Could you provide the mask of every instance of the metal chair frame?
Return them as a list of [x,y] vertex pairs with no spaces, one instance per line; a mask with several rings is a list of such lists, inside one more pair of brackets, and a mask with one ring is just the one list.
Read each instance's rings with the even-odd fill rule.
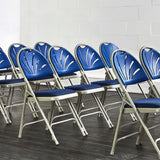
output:
[[[114,54],[115,56],[117,52],[119,52],[127,55],[128,53],[122,50],[116,50],[115,52],[114,50],[111,56],[111,63],[114,73],[118,80],[120,84],[122,90],[124,94],[123,93],[122,105],[121,105],[118,119],[114,137],[112,147],[110,154],[114,156],[116,143],[131,136],[138,134],[137,140],[136,141],[136,145],[141,145],[143,139],[144,133],[146,133],[153,146],[157,153],[159,158],[160,158],[160,150],[158,146],[158,142],[160,141],[160,138],[158,138],[154,140],[149,130],[151,129],[149,128],[147,128],[146,124],[148,119],[149,113],[159,113],[160,111],[160,107],[158,108],[137,108],[134,103],[127,90],[126,85],[136,84],[140,84],[139,85],[144,82],[148,82],[148,83],[155,94],[156,94],[156,90],[154,88],[152,83],[148,78],[143,69],[137,60],[134,58],[131,63],[129,67],[129,70],[131,70],[133,63],[134,65],[135,60],[139,65],[135,71],[134,70],[133,76],[139,72],[140,70],[145,76],[142,77],[144,78],[139,80],[134,78],[135,82],[132,81],[130,84],[130,82],[125,84],[124,83],[121,77],[126,77],[122,75],[122,73],[125,74],[121,69],[121,71],[119,70],[115,67],[115,63],[119,64],[116,61],[114,64]],[[123,113],[135,113],[136,116],[140,123],[140,127],[138,132],[132,133],[128,135],[118,138],[118,133],[120,128],[120,124]],[[144,115],[143,119],[141,118],[140,113],[144,113]],[[125,108],[124,105],[127,104],[131,107],[129,107]],[[127,66],[130,64],[126,63],[125,66]],[[147,99],[147,97],[145,94],[145,98]],[[126,57],[128,56],[125,56],[126,60],[127,59]],[[127,74],[126,72],[126,76],[127,78]],[[143,94],[144,96],[144,91]]]

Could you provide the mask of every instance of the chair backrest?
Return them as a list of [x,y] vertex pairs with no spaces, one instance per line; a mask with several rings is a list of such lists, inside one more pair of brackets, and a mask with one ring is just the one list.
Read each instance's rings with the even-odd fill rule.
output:
[[76,46],[75,51],[75,55],[78,61],[82,67],[85,71],[89,70],[93,70],[100,69],[105,67],[103,62],[101,58],[97,52],[91,47],[87,45],[83,44],[80,44]]
[[117,46],[112,43],[104,42],[102,44],[101,42],[99,49],[101,56],[108,67],[111,68],[111,65],[110,58],[113,51],[119,49]]
[[51,47],[48,53],[48,57],[50,61],[51,65],[53,65],[53,68],[55,68],[57,73],[60,75],[65,75],[70,74],[75,72],[80,71],[80,68],[77,62],[73,56],[69,51],[62,47],[57,46],[53,46],[52,49]]
[[138,83],[149,80],[144,70],[138,61],[132,55],[125,51],[121,50],[117,50],[112,53],[111,60],[112,67],[115,73],[115,74],[120,81],[121,81],[123,85],[129,85]]
[[4,69],[12,67],[11,66],[10,62],[7,56],[2,49],[1,47],[0,50],[0,69]]
[[48,61],[48,51],[51,46],[49,43],[43,42],[39,42],[35,44],[35,49],[39,51],[40,53],[44,55],[44,56]]
[[23,48],[18,54],[17,61],[20,68],[23,74],[26,78],[30,80],[38,78],[44,78],[49,75],[53,75],[53,71],[47,60],[45,58],[41,53],[34,49],[27,48]]
[[141,63],[149,77],[152,79],[159,79],[160,77],[160,53],[154,49],[149,47],[142,47],[140,51],[140,55],[139,53]]
[[13,66],[14,64],[14,67],[18,68],[17,59],[17,55],[18,53],[21,49],[27,47],[25,45],[17,43],[12,44],[9,48],[8,53],[10,60],[12,64]]

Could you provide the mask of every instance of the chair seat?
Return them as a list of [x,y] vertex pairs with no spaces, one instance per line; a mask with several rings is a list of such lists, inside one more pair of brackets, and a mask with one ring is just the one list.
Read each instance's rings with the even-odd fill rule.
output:
[[82,90],[87,90],[92,89],[101,88],[101,86],[100,85],[92,84],[93,85],[87,84],[83,84],[85,85],[78,85],[68,86],[64,88],[75,90],[77,91],[77,90],[81,91]]
[[103,86],[107,86],[120,84],[119,83],[117,79],[114,80],[105,80],[92,82],[91,84],[97,84]]
[[38,77],[34,78],[30,78],[29,81],[35,81],[47,79],[53,79],[54,78],[53,75],[47,75],[49,76]]
[[22,79],[12,79],[0,80],[0,83],[1,85],[6,84],[11,84],[24,82],[24,81],[23,77]]
[[[139,108],[160,108],[160,98],[151,98],[149,99],[141,99],[133,101],[136,107]],[[131,106],[127,104],[126,103],[124,107],[127,108],[131,108]]]
[[72,76],[76,76],[78,74],[74,73],[68,73],[66,74],[59,74],[59,77]]
[[36,97],[52,97],[64,95],[74,93],[76,92],[70,89],[54,89],[52,90],[44,90],[35,92]]
[[12,72],[12,69],[2,69],[4,70],[0,70],[0,74]]

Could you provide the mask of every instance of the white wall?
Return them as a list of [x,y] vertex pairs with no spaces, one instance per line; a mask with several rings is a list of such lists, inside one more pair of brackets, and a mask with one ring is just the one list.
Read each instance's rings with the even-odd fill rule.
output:
[[8,52],[8,48],[11,43],[18,42],[20,41],[20,0],[0,0],[0,34],[0,46],[6,53]]
[[[138,52],[140,48],[144,45],[152,46],[158,50],[160,50],[160,0],[21,0],[21,38],[21,42],[32,47],[38,41],[46,41],[52,44],[57,45],[61,45],[65,47],[73,53],[75,45],[78,43],[86,43],[98,50],[99,44],[104,41],[109,41],[114,43],[123,49],[127,50],[133,54],[138,58]],[[99,72],[96,74],[100,73],[98,76],[104,75]]]

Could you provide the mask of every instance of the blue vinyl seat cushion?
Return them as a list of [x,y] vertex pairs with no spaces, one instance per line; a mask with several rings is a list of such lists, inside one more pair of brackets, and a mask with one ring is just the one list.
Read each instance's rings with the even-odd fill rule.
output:
[[54,78],[52,73],[51,75],[43,76],[42,77],[30,78],[27,80],[31,81],[42,80],[46,79],[50,79]]
[[0,70],[0,74],[5,73],[12,72],[12,69],[3,69],[5,70]]
[[[139,108],[160,108],[160,98],[151,98],[149,99],[141,99],[133,101],[136,107]],[[131,106],[127,104],[126,103],[124,107],[127,108],[131,108]]]
[[102,86],[106,86],[119,84],[118,80],[116,79],[114,80],[105,80],[92,82],[91,84],[97,84]]
[[[53,97],[69,94],[74,93],[76,92],[70,89],[53,89],[51,90],[43,90],[35,92],[36,97]],[[29,97],[31,97],[30,95]]]
[[23,77],[22,79],[10,79],[4,80],[0,80],[0,84],[8,84],[19,83],[24,82],[24,81]]
[[92,89],[101,88],[101,86],[96,84],[86,84],[82,85],[78,85],[68,86],[64,88],[75,90],[78,90],[79,91]]
[[59,74],[59,77],[72,76],[78,75],[75,73],[68,73],[66,74]]

